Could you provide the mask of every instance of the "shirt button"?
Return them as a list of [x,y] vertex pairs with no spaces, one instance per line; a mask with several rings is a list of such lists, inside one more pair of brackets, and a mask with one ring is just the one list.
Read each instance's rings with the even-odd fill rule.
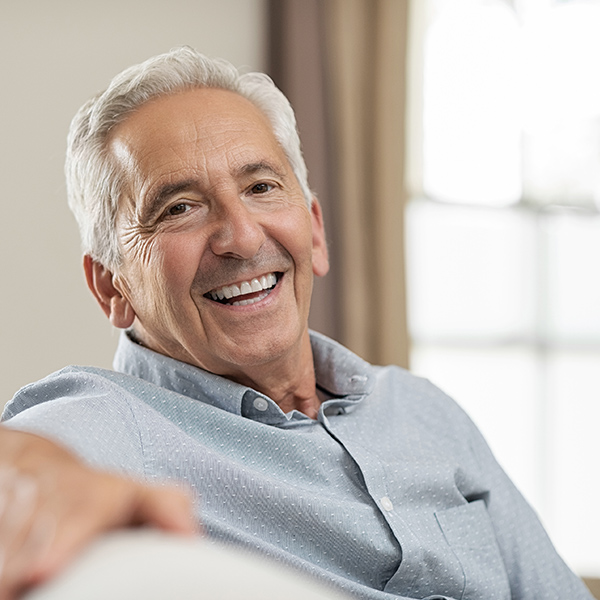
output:
[[266,399],[261,397],[257,397],[256,399],[255,397],[253,404],[255,408],[256,409],[262,412],[266,411],[268,408],[268,403]]
[[385,496],[380,499],[380,502],[385,511],[391,512],[394,509],[392,501],[386,496]]

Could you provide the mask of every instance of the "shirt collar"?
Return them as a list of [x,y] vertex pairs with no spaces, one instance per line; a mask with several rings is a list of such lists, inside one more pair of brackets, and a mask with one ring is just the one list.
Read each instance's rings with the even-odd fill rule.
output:
[[[117,371],[137,377],[166,389],[235,414],[273,425],[288,422],[311,420],[298,411],[283,413],[277,404],[259,392],[220,376],[155,352],[134,342],[126,332],[122,332],[112,366]],[[317,385],[332,398],[321,405],[331,410],[332,404],[345,408],[355,404],[371,391],[375,383],[373,367],[339,344],[323,335],[311,331],[310,335],[315,367]]]
[[317,385],[327,392],[332,396],[342,397],[347,396],[360,396],[368,394],[372,391],[375,384],[374,368],[368,363],[346,348],[328,337],[311,330],[310,334]]

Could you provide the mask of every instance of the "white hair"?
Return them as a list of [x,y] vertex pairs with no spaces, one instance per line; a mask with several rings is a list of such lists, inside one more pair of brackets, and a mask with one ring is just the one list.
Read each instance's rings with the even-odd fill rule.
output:
[[69,205],[79,225],[83,252],[113,271],[117,270],[121,257],[116,231],[116,217],[119,200],[126,182],[107,147],[107,140],[112,129],[149,100],[183,90],[198,88],[218,88],[232,91],[246,98],[262,111],[271,123],[275,137],[281,146],[291,166],[309,206],[313,198],[307,182],[307,169],[303,158],[293,110],[288,100],[267,75],[260,73],[241,73],[226,60],[209,58],[189,47],[182,47],[152,58],[138,65],[132,66],[115,77],[105,91],[95,96],[82,106],[72,121],[68,137],[66,163],[65,167]]

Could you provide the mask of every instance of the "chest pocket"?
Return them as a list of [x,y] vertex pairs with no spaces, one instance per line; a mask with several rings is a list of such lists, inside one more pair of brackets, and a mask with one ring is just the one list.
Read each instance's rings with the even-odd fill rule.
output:
[[435,513],[436,519],[451,550],[461,565],[463,576],[463,594],[457,597],[461,600],[510,600],[511,596],[508,577],[496,540],[493,528],[483,499],[468,504]]

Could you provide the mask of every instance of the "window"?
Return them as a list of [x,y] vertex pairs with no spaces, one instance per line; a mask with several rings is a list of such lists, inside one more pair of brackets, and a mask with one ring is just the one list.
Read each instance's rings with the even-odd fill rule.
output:
[[538,511],[559,551],[579,574],[600,576],[600,518],[596,507],[600,491],[598,431],[600,427],[600,75],[600,0],[428,0],[418,5],[422,36],[416,36],[412,55],[423,61],[413,72],[423,74],[421,83],[414,77],[417,101],[411,120],[420,124],[412,138],[412,149],[420,155],[412,164],[413,197],[407,209],[408,302],[412,347],[412,370],[429,378],[453,396],[477,422],[504,467]]

